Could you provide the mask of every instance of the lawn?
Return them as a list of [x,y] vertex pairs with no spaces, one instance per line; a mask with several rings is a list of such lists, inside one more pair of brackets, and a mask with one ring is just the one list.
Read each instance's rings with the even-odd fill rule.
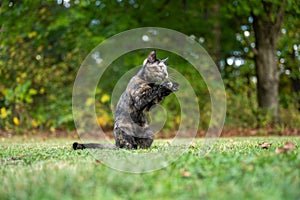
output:
[[[90,154],[88,150],[78,151],[71,150],[72,139],[54,139],[44,140],[40,139],[8,138],[0,138],[0,174],[1,180],[0,199],[113,199],[236,199],[300,199],[300,157],[299,153],[300,137],[263,137],[255,138],[231,138],[219,139],[210,153],[204,157],[199,155],[201,140],[196,140],[195,145],[189,147],[187,151],[176,161],[163,169],[148,173],[136,174],[120,172],[109,168]],[[284,145],[285,141],[290,141],[297,146],[284,153],[276,153],[276,148]],[[165,141],[158,141],[150,151],[159,151],[160,145],[164,145]],[[260,142],[265,142],[271,143],[270,148],[266,149],[259,147]],[[117,155],[123,151],[112,151]]]

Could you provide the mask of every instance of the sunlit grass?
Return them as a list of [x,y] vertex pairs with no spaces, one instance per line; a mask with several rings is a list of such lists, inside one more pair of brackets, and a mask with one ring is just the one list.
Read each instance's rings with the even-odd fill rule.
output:
[[[275,137],[265,138],[259,138],[236,138],[220,139],[209,154],[203,157],[199,153],[201,141],[196,141],[195,147],[191,147],[175,162],[163,169],[151,173],[139,174],[124,173],[111,169],[95,159],[87,150],[79,151],[74,151],[70,148],[73,141],[66,139],[58,139],[46,141],[38,139],[7,138],[0,140],[0,174],[1,180],[0,199],[300,199],[300,160],[299,149],[300,137],[286,138]],[[279,154],[275,152],[276,148],[282,146],[287,141],[292,141],[297,147],[288,152]],[[264,141],[271,143],[271,147],[267,149],[258,148],[258,144]],[[156,142],[153,148],[146,151],[158,151],[165,141]],[[118,154],[119,150],[114,152]]]

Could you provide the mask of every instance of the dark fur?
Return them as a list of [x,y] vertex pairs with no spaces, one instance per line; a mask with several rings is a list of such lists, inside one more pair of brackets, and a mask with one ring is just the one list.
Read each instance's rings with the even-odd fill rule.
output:
[[179,85],[176,83],[168,81],[159,84],[157,83],[164,80],[168,76],[166,63],[167,59],[161,60],[157,59],[155,51],[152,51],[144,62],[143,66],[139,72],[133,77],[128,84],[126,89],[120,98],[116,108],[114,124],[114,129],[115,145],[99,144],[92,143],[86,144],[80,144],[76,142],[72,145],[74,150],[79,149],[91,148],[110,149],[124,148],[128,149],[147,148],[151,147],[154,137],[154,132],[149,126],[146,116],[146,113],[151,110],[151,108],[162,101],[169,94],[178,90]]

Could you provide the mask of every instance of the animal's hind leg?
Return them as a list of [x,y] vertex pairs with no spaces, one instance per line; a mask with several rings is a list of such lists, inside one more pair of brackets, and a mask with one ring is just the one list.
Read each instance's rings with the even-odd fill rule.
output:
[[138,138],[136,137],[135,139],[138,147],[144,149],[150,148],[151,144],[152,144],[153,140],[152,138]]
[[119,129],[115,129],[114,132],[115,132],[114,134],[115,136],[116,146],[120,148],[133,149],[137,149],[137,144],[134,137],[127,134],[123,131]]

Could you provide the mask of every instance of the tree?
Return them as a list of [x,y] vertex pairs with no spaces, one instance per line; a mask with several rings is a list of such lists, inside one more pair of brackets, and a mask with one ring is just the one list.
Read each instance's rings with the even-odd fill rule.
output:
[[253,19],[253,27],[255,35],[255,40],[254,57],[256,69],[257,83],[257,89],[258,103],[259,107],[265,109],[270,112],[276,122],[279,120],[278,107],[279,109],[278,92],[278,88],[279,82],[277,66],[276,58],[277,42],[281,31],[285,9],[286,0],[282,0],[280,4],[272,3],[273,2],[262,1],[260,6],[263,12],[255,12],[254,8],[251,12]]
[[[278,120],[278,95],[284,108],[288,108],[293,90],[299,93],[299,11],[300,6],[297,0],[254,0],[250,1],[232,0],[222,1],[218,0],[204,1],[191,0],[171,1],[167,0],[161,1],[126,0],[112,1],[108,0],[94,1],[50,1],[10,0],[1,2],[0,53],[0,112],[2,116],[0,120],[0,129],[13,123],[15,118],[19,118],[20,124],[30,124],[24,128],[38,127],[45,128],[59,128],[72,127],[73,122],[71,112],[71,95],[74,79],[81,62],[91,49],[110,36],[129,29],[148,26],[162,27],[177,30],[200,42],[213,58],[220,70],[227,88],[228,96],[228,122],[238,126],[255,126],[258,110],[255,97],[256,85],[258,96],[258,105],[272,114]],[[172,61],[178,70],[191,80],[191,84],[195,86],[201,107],[206,109],[203,113],[207,113],[209,121],[209,105],[210,99],[205,88],[205,84],[201,85],[201,77],[197,77],[193,68],[187,67],[186,61],[173,56]],[[139,64],[143,57],[142,52],[134,52],[121,58],[117,61],[122,68],[111,68],[116,78],[120,77],[130,68]],[[109,77],[105,88],[97,93],[102,96],[114,86],[114,82]],[[101,115],[110,113],[109,106],[107,102],[106,109],[101,108]],[[278,94],[279,78],[284,91]],[[287,34],[280,35],[282,28],[286,29]],[[258,84],[253,80],[256,75],[258,79]],[[282,74],[278,77],[278,66]],[[233,118],[238,119],[232,123]],[[282,98],[283,93],[287,98]],[[293,85],[293,89],[287,90]]]
[[[255,0],[250,2],[240,1],[231,1],[228,5],[229,9],[235,17],[240,17],[242,22],[248,21],[248,24],[253,32],[254,36],[254,43],[251,44],[248,37],[244,38],[252,50],[254,57],[255,68],[257,80],[257,96],[258,106],[267,114],[271,115],[273,122],[279,122],[279,94],[278,90],[279,84],[279,80],[278,59],[276,54],[278,49],[277,45],[281,38],[281,33],[284,22],[285,15],[288,11],[289,16],[291,16],[290,11],[293,10],[293,13],[299,14],[299,3],[295,0],[277,0],[273,1],[267,0]],[[248,20],[249,16],[251,20]]]

